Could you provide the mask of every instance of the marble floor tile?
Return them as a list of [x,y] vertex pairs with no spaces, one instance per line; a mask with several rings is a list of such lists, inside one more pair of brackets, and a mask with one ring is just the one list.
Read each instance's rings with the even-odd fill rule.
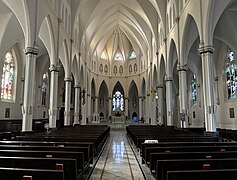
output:
[[144,177],[134,154],[128,142],[128,140],[126,136],[126,129],[121,126],[123,125],[119,125],[117,130],[115,126],[111,128],[110,138],[105,147],[102,153],[100,158],[97,163],[93,172],[90,178],[92,180],[144,180]]

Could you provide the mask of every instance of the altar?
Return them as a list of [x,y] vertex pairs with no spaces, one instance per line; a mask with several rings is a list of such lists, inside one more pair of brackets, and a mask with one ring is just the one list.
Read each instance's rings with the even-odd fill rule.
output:
[[124,111],[121,111],[120,108],[116,108],[116,109],[117,110],[113,111],[112,116],[112,123],[125,123],[126,122],[126,118],[124,114]]

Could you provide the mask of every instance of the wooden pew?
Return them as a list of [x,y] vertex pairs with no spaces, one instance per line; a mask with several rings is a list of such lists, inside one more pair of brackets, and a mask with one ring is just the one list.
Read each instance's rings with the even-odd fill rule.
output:
[[213,179],[220,180],[226,179],[229,180],[236,180],[237,174],[237,169],[222,169],[220,170],[196,170],[170,171],[167,172],[167,180],[215,180]]
[[63,170],[53,170],[35,169],[30,169],[12,168],[0,168],[0,175],[1,179],[6,180],[21,180],[25,175],[30,176],[32,176],[32,179],[35,180],[64,180]]
[[66,180],[76,180],[79,176],[77,170],[77,164],[76,159],[60,158],[47,158],[27,157],[1,157],[0,155],[0,167],[9,168],[14,168],[33,169],[42,169],[55,170],[55,165],[58,164],[63,164],[64,178]]
[[[93,142],[51,142],[35,141],[0,141],[0,145],[12,145],[29,146],[51,146],[68,147],[88,147],[89,149],[89,156],[92,157],[93,155],[94,150],[93,149]],[[92,164],[93,162],[93,158],[90,162]]]
[[88,147],[70,147],[52,146],[28,146],[10,145],[0,145],[0,150],[22,150],[39,151],[65,151],[82,152],[84,155],[84,166],[89,166],[90,161],[92,161],[94,157],[89,155],[89,151]]
[[204,170],[213,169],[237,169],[237,158],[232,158],[234,159],[188,159],[168,160],[159,160],[157,161],[156,172],[156,179],[161,180],[166,180],[167,172],[170,171],[192,170],[201,170],[206,169]]
[[178,159],[216,159],[233,158],[237,158],[237,152],[235,151],[224,151],[222,152],[171,152],[155,153],[151,153],[150,156],[151,161],[150,162],[150,166],[149,166],[152,173],[155,173],[157,160],[161,160]]
[[[230,146],[228,145],[233,146],[237,146],[237,142],[164,142],[160,143],[143,143],[141,144],[141,148],[140,153],[142,158],[143,157],[144,160],[145,158],[145,149],[148,147],[172,147],[189,146]],[[1,144],[1,140],[0,142]]]
[[145,160],[146,164],[149,164],[151,160],[150,159],[150,155],[151,153],[168,152],[204,152],[227,151],[237,151],[237,145],[233,146],[187,146],[169,147],[149,147],[145,149],[145,153],[144,162]]
[[39,151],[21,150],[0,150],[0,156],[13,157],[36,157],[47,158],[45,157],[52,158],[67,158],[76,159],[77,163],[77,165],[79,173],[83,173],[84,169],[84,156],[82,152],[61,151]]

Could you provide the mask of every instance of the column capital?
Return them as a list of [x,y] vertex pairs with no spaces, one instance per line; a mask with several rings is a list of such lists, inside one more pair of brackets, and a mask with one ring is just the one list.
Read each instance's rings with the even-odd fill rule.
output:
[[165,76],[165,80],[166,82],[169,81],[173,81],[173,78],[171,77]]
[[66,77],[65,76],[64,81],[72,82],[73,78],[72,80],[72,77]]
[[53,71],[59,72],[60,68],[60,66],[58,65],[51,65],[49,69],[51,73]]
[[179,62],[177,65],[177,70],[180,71],[187,71],[188,69],[188,65],[187,64],[181,65]]
[[199,46],[198,50],[200,54],[209,53],[207,52],[212,53],[214,52],[214,47],[211,45],[206,45],[205,47],[204,42],[201,42],[199,45]]
[[164,85],[162,84],[157,84],[157,88],[163,88]]
[[79,85],[74,85],[74,88],[81,88],[81,86]]
[[37,55],[39,50],[39,48],[37,45],[34,47],[27,47],[24,49],[24,53],[27,55],[28,54],[32,54]]

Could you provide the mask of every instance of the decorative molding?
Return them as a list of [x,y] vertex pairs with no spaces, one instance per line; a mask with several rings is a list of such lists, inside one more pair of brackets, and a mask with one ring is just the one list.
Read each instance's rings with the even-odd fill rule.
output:
[[163,88],[165,86],[162,84],[157,84],[157,88]]
[[60,66],[58,65],[51,65],[49,69],[50,72],[54,71],[59,72],[60,68]]
[[169,81],[173,81],[173,79],[174,78],[165,76],[165,80],[166,82]]
[[213,53],[214,51],[214,47],[211,45],[204,46],[204,42],[201,42],[199,45],[199,46],[198,50],[200,54],[209,53]]
[[66,81],[71,82],[72,82],[73,78],[72,80],[72,77],[65,77],[64,80],[64,81],[68,82]]
[[35,44],[35,47],[26,47],[24,50],[24,52],[27,56],[27,54],[31,54],[38,55],[39,48],[37,44]]
[[187,64],[183,65],[182,66],[179,62],[177,65],[177,70],[180,71],[187,71],[188,69],[188,65]]

